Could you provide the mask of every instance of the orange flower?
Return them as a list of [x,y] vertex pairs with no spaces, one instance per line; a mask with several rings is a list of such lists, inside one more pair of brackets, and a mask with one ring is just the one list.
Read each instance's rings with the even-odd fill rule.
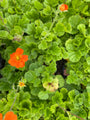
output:
[[12,53],[10,56],[10,58],[8,62],[11,66],[15,66],[17,68],[21,68],[25,66],[25,63],[28,59],[28,55],[22,55],[24,51],[22,50],[24,49],[18,48],[17,47],[16,52]]
[[61,12],[62,11],[63,13],[63,11],[67,11],[68,9],[68,5],[64,4],[61,4],[59,8]]
[[[10,112],[7,112],[4,118],[4,120],[17,120],[17,115],[15,115],[12,111],[8,111]],[[3,120],[2,114],[0,112],[0,120]]]

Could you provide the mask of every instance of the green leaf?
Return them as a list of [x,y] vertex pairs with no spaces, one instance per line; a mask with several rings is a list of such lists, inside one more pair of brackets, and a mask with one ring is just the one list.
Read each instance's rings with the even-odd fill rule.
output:
[[25,108],[25,109],[29,109],[30,110],[32,106],[32,102],[28,99],[29,100],[24,100],[20,102],[20,109]]
[[22,18],[18,20],[18,25],[21,27],[26,29],[26,28],[30,22],[30,21],[26,16],[22,16]]
[[41,88],[33,87],[31,90],[31,94],[35,96],[37,96],[41,90]]
[[22,43],[20,47],[19,45],[20,48],[24,50],[24,54],[27,55],[31,54],[30,53],[30,51],[31,47],[30,49],[31,46],[34,47],[35,46],[35,42],[33,45],[33,42],[30,47],[28,44],[24,43],[23,45]]
[[56,75],[57,80],[58,78],[59,87],[63,87],[65,82],[62,76],[60,75]]
[[[77,7],[79,3],[78,4],[78,0],[72,0],[72,5],[74,9]],[[80,1],[81,3],[81,0]]]
[[29,70],[34,70],[38,68],[39,67],[39,63],[37,62],[33,63],[31,63],[29,67]]
[[68,90],[65,88],[61,88],[60,91],[63,95],[63,100],[67,100],[68,94]]
[[74,109],[70,112],[72,113],[79,116],[80,117],[84,119],[86,119],[87,115],[86,111],[82,108],[76,109],[78,108]]
[[14,89],[13,91],[9,91],[9,94],[7,96],[7,100],[12,103],[13,103],[13,101],[15,98],[16,93]]
[[52,98],[52,102],[55,103],[61,103],[63,98],[63,94],[60,92],[58,90]]
[[68,94],[69,97],[71,102],[74,103],[75,96],[78,94],[79,94],[79,92],[75,90],[71,90]]
[[30,36],[26,36],[25,38],[25,42],[28,44],[36,42],[35,41],[34,37],[31,35]]
[[87,57],[86,60],[88,65],[90,65],[90,57]]
[[26,16],[32,21],[36,21],[34,20],[39,19],[39,12],[37,12],[37,10],[33,8],[31,10],[26,12]]
[[11,8],[8,8],[8,13],[13,14],[16,12],[12,9],[14,8],[9,7]]
[[63,56],[64,59],[67,59],[68,57],[68,53],[63,46],[62,48],[61,46],[61,52]]
[[1,39],[5,38],[3,39],[8,38],[9,33],[7,31],[1,30],[0,31],[0,39]]
[[19,26],[14,26],[14,29],[11,30],[10,33],[15,36],[15,35],[20,34],[18,35],[23,35],[23,31],[21,27]]
[[49,97],[48,93],[47,93],[44,91],[40,91],[38,95],[39,99],[43,100],[47,100]]
[[6,49],[5,52],[5,59],[8,61],[10,58],[10,53],[11,55],[14,51],[15,53],[15,48],[14,47],[9,45]]
[[0,11],[0,29],[2,25],[4,25],[3,13]]
[[79,51],[72,51],[68,53],[69,56],[69,60],[73,62],[78,62],[80,60],[81,56],[81,52]]
[[55,1],[57,0],[45,0],[45,4],[47,4],[53,7],[55,7],[57,4],[58,6],[59,0]]
[[82,47],[84,47],[79,45],[81,45],[83,40],[84,40],[84,36],[82,35],[78,35],[80,34],[76,35],[74,39],[72,40],[73,42],[72,43],[74,46],[75,49],[77,45],[78,48],[78,46]]
[[[30,58],[31,59],[36,59],[38,55],[38,51],[34,49],[31,51]],[[35,42],[31,44],[33,48],[35,46]]]
[[90,0],[83,0],[86,2],[90,2]]
[[5,8],[4,9],[8,7],[8,0],[1,0],[1,7]]
[[15,15],[9,15],[6,19],[7,21],[6,26],[9,27],[7,28],[11,30],[11,28],[12,30],[15,25],[16,27],[19,19],[19,17],[16,13]]
[[52,114],[49,107],[48,107],[44,110],[44,112],[45,110],[44,115],[45,120],[49,120],[50,119]]
[[86,28],[84,24],[80,24],[77,26],[77,30],[78,28],[80,32],[83,33],[84,37],[86,34]]
[[30,34],[34,34],[35,32],[35,24],[33,23],[29,24],[28,23],[26,33]]
[[44,9],[43,8],[42,2],[41,4],[40,2],[36,0],[34,3],[35,8],[38,10]]
[[47,7],[43,9],[43,14],[48,15],[50,15],[51,11],[51,10],[50,6],[45,6]]
[[7,91],[11,89],[11,85],[7,82],[0,82],[0,91]]
[[87,38],[85,41],[85,43],[86,47],[90,49],[90,38]]
[[88,115],[88,119],[90,119],[90,111],[89,109]]
[[6,99],[5,98],[1,98],[3,99],[0,99],[0,114],[3,110],[3,109],[7,103]]
[[60,50],[59,46],[55,45],[53,45],[49,48],[51,49],[48,49],[48,54],[60,56],[61,54],[61,48]]
[[58,22],[55,27],[54,29],[54,33],[55,32],[58,37],[59,35],[59,37],[64,35],[65,31],[65,27],[63,23],[59,22]]
[[42,40],[38,47],[40,47],[38,48],[44,50],[47,49],[47,42],[44,40]]
[[86,87],[88,96],[88,102],[89,106],[88,106],[90,110],[90,84]]
[[73,106],[80,107],[78,106],[83,105],[83,96],[80,94],[78,94],[75,98],[74,103],[75,101],[75,105]]
[[69,22],[74,29],[76,29],[78,25],[82,23],[82,24],[86,23],[84,18],[80,18],[82,17],[79,15],[74,15],[69,18]]
[[88,7],[90,6],[86,5],[83,7],[82,13],[83,15],[90,16],[90,14],[88,10]]
[[30,93],[29,92],[25,92],[21,90],[19,93],[20,97],[19,95],[19,100],[21,101],[25,99],[25,100],[30,99]]
[[69,84],[73,83],[74,84],[79,85],[81,81],[80,78],[78,78],[77,74],[72,70],[70,70],[70,74],[67,78],[67,81],[65,81]]
[[[57,116],[56,120],[72,120],[70,119],[68,117],[64,117],[66,116],[60,112],[59,113]],[[76,119],[75,118],[75,120],[76,120]]]
[[72,0],[72,5],[74,9],[78,11],[82,11],[85,5],[85,3],[81,0],[78,2],[78,0]]
[[72,32],[72,28],[70,23],[66,23],[64,24],[65,26],[65,32],[70,33]]
[[73,41],[72,39],[68,39],[65,44],[67,50],[69,51],[70,50],[74,50]]
[[45,68],[48,73],[51,72],[53,74],[56,70],[56,62],[51,62],[48,67]]
[[86,88],[88,93],[90,94],[90,86],[87,86]]
[[[23,118],[27,117],[25,118],[29,117],[30,117],[30,110],[25,108],[23,108],[19,110],[19,116],[21,116]],[[22,120],[21,118],[20,120]],[[28,118],[28,120],[29,120],[29,119]],[[31,119],[30,118],[30,120],[31,120]]]
[[40,85],[41,81],[38,77],[35,81],[34,79],[34,84],[33,85],[34,87],[38,87]]
[[26,82],[33,83],[36,78],[35,72],[33,71],[29,71],[25,73],[25,79],[28,81]]
[[50,111],[53,113],[55,113],[56,109],[58,106],[58,104],[55,104],[50,107]]

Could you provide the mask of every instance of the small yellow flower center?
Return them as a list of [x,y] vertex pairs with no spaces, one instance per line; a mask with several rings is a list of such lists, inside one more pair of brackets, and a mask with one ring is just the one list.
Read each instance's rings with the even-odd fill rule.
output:
[[22,87],[26,85],[22,82],[19,82],[19,86]]
[[20,57],[18,56],[15,57],[17,58],[15,59],[20,60]]

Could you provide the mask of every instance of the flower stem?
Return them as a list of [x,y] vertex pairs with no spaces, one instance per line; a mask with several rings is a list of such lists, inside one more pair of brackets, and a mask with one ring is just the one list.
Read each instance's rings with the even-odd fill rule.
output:
[[[58,16],[59,10],[58,12],[58,8],[55,14],[55,17],[49,29],[48,34],[50,32],[54,25]],[[44,39],[49,35],[47,34],[43,37],[45,38],[41,38]]]
[[70,112],[63,108],[59,105],[58,107],[68,113],[69,113],[77,118],[81,119],[82,120],[86,120]]
[[58,16],[59,11],[57,9],[55,16],[55,17],[52,24],[51,25],[49,29],[49,33],[50,32],[55,23]]
[[16,94],[14,100],[10,109],[11,112],[12,110],[12,109],[16,101],[18,89],[18,88],[17,86]]
[[3,25],[9,33],[9,30],[5,24],[3,19],[0,15],[0,18],[2,22],[4,25]]

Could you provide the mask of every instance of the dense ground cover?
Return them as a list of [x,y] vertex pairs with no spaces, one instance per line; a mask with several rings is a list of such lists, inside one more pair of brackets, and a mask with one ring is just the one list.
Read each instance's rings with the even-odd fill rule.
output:
[[0,120],[2,120],[2,115],[5,116],[3,120],[10,120],[10,118],[15,117],[12,119],[19,120],[90,120],[90,0],[54,0],[0,0],[0,110],[1,116]]

